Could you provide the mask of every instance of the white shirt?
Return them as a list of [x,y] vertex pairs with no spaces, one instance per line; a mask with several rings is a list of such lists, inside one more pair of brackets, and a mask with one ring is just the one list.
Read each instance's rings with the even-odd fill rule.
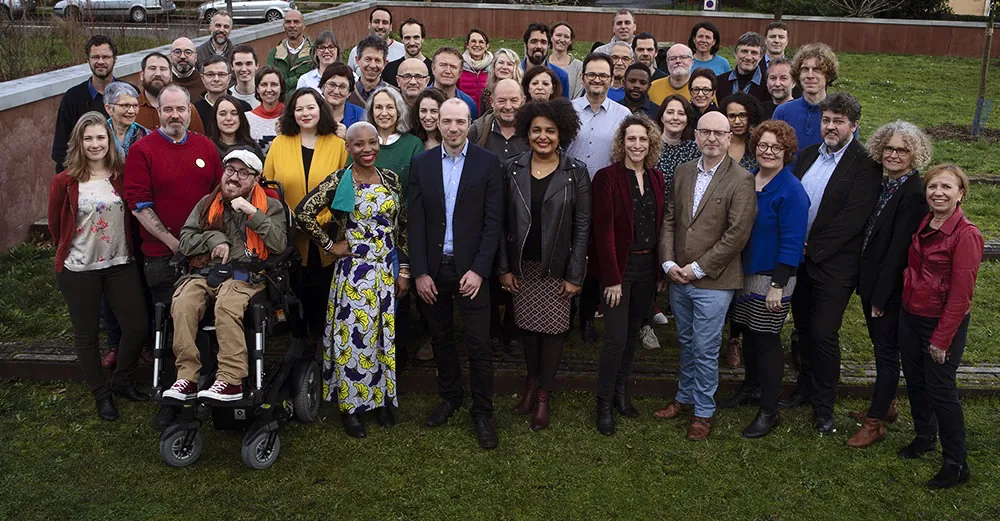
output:
[[599,107],[596,113],[592,110],[588,98],[585,96],[575,99],[571,102],[581,122],[580,131],[575,139],[568,148],[567,153],[572,157],[582,161],[586,164],[590,178],[593,179],[597,171],[611,164],[611,155],[612,141],[620,123],[631,115],[631,111],[623,105],[606,98]]
[[229,89],[229,94],[238,99],[247,102],[251,107],[251,109],[259,106],[261,102],[256,98],[255,93],[245,94],[239,93],[235,85]]
[[310,71],[300,76],[297,82],[296,88],[311,87],[319,93],[322,94],[319,84],[321,77],[318,68]]
[[802,177],[801,183],[810,200],[810,206],[808,211],[807,232],[808,237],[822,201],[823,195],[833,173],[854,137],[852,135],[846,144],[836,152],[829,154],[826,143],[821,144],[818,151],[819,155]]
[[[392,39],[392,43],[388,47],[388,53],[385,60],[385,64],[400,59],[406,56],[405,47],[401,42]],[[360,75],[360,71],[357,61],[357,45],[350,52],[347,64],[355,73],[356,77]]]

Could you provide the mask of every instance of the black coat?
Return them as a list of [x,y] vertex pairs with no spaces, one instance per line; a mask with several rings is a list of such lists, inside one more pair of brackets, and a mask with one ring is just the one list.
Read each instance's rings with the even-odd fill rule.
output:
[[[501,162],[497,156],[469,142],[467,153],[459,184],[452,223],[454,264],[459,276],[470,270],[485,278],[489,277],[501,236],[504,200]],[[436,278],[441,263],[446,225],[446,216],[442,168],[442,144],[415,156],[411,163],[408,200],[408,223],[411,273],[414,279],[425,273]]]
[[56,174],[64,169],[70,135],[77,121],[86,113],[90,111],[97,111],[107,119],[108,115],[105,109],[102,94],[98,93],[96,97],[91,98],[89,79],[68,89],[61,99],[56,118],[56,123],[51,156],[56,164]]
[[908,178],[895,192],[875,221],[867,247],[862,251],[858,290],[862,301],[880,309],[885,309],[888,303],[900,303],[903,289],[902,278],[908,259],[908,251],[915,233],[922,219],[929,212],[921,178],[918,174]]
[[[818,212],[807,237],[805,266],[809,274],[814,280],[851,287],[856,286],[865,226],[877,202],[882,174],[882,166],[870,158],[867,152],[855,138],[851,142],[832,174],[823,194]],[[819,156],[819,144],[808,147],[801,151],[793,173],[800,181]]]
[[521,277],[523,248],[531,226],[540,226],[543,276],[562,279],[577,285],[582,285],[586,271],[586,256],[590,232],[591,210],[591,181],[585,164],[563,153],[546,190],[541,211],[540,222],[533,222],[531,207],[531,151],[515,156],[505,167],[504,184],[506,215],[503,240],[501,239],[498,274],[511,272]]

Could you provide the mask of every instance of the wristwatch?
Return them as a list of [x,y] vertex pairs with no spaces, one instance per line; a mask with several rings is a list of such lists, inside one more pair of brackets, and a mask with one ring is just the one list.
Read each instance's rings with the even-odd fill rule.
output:
[[784,287],[784,285],[772,281],[770,284],[771,289],[772,288],[779,289],[783,289]]

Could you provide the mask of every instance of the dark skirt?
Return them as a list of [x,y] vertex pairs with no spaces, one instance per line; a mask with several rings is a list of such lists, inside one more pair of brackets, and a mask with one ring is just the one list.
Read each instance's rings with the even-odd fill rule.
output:
[[562,279],[542,276],[542,267],[539,261],[523,261],[520,281],[520,293],[513,295],[513,303],[515,322],[518,328],[532,332],[547,334],[561,334],[569,329],[570,315],[570,300],[559,296],[563,283]]
[[736,292],[730,310],[730,316],[731,322],[748,327],[751,331],[761,333],[780,333],[784,325],[790,306],[796,280],[794,276],[789,279],[782,292],[781,309],[777,312],[773,312],[767,309],[766,302],[766,296],[770,287],[771,275],[754,274],[744,278],[744,287]]

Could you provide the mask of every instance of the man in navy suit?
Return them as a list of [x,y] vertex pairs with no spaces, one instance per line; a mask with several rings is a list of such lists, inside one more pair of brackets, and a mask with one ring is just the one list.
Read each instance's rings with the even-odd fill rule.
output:
[[431,330],[439,393],[443,401],[425,422],[431,427],[443,425],[461,407],[464,396],[461,368],[453,337],[455,304],[463,319],[465,348],[469,357],[472,406],[470,410],[480,446],[485,449],[497,448],[498,438],[492,423],[493,359],[489,334],[490,318],[489,285],[482,282],[489,276],[501,236],[503,211],[502,166],[497,156],[469,142],[467,137],[471,119],[470,109],[462,100],[453,98],[444,102],[440,109],[439,129],[442,137],[442,144],[415,157],[411,163],[409,197],[409,236],[411,272]]

